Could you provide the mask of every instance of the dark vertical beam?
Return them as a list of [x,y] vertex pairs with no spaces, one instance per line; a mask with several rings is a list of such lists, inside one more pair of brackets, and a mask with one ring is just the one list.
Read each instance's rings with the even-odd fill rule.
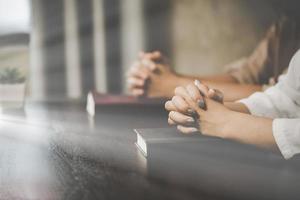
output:
[[78,18],[79,27],[80,47],[81,63],[82,81],[82,85],[83,95],[85,96],[89,91],[90,90],[94,89],[95,85],[94,84],[94,54],[93,27],[93,21],[92,4],[92,0],[77,0]]
[[122,65],[121,58],[121,26],[120,17],[121,13],[120,4],[120,0],[104,0],[105,22],[106,37],[107,67],[107,75],[108,87],[108,91],[112,93],[120,93],[122,89],[122,78],[121,71],[122,73],[121,63]]
[[172,0],[144,0],[145,27],[146,41],[146,51],[160,50],[169,57],[172,57],[172,44],[171,19],[172,9],[171,4]]
[[65,61],[64,32],[63,7],[63,2],[60,0],[52,0],[50,1],[46,0],[42,0],[42,5],[44,24],[44,48],[45,70],[45,93],[47,99],[58,99],[66,97],[65,66]]

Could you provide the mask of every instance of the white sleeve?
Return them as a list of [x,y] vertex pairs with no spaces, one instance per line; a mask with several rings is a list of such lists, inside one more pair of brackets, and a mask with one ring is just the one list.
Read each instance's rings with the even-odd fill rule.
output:
[[300,154],[300,119],[275,119],[273,122],[273,134],[277,144],[281,152],[285,159],[288,159],[292,157],[296,154]]
[[254,94],[248,98],[240,101],[242,103],[246,105],[251,113],[252,114],[258,116],[272,118],[300,118],[300,49],[292,59],[289,66],[288,73],[280,78],[280,80],[277,85],[270,88],[264,92],[260,92]]
[[292,157],[296,154],[300,153],[300,49],[296,54],[291,61],[287,75],[281,78],[280,82],[275,86],[270,88],[264,92],[256,93],[246,99],[239,101],[247,106],[252,115],[270,118],[275,119],[273,122],[273,135],[280,150],[284,157],[288,159]]
[[[300,153],[300,118],[293,119],[289,116],[296,114],[297,108],[299,111],[299,107],[286,96],[277,89],[273,87],[264,93],[256,93],[247,99],[239,101],[247,106],[252,115],[271,118],[278,118],[273,121],[273,135],[279,149],[284,158],[288,159],[292,157],[296,154]],[[277,108],[274,98],[278,98],[279,102],[282,104],[282,108]]]
[[273,124],[273,135],[279,149],[286,160],[292,157],[296,154],[300,153],[300,116],[296,116],[300,113],[299,107],[293,100],[281,90],[281,88],[275,86],[271,88],[264,92],[256,93],[246,99],[241,100],[240,102],[246,105],[252,115],[263,117],[266,117],[274,119]]
[[240,100],[239,102],[244,104],[249,110],[252,115],[256,116],[272,118],[296,118],[300,117],[299,112],[300,114],[300,108],[278,85],[273,87],[272,87],[267,90],[264,92],[259,92],[255,93],[248,98],[246,99]]

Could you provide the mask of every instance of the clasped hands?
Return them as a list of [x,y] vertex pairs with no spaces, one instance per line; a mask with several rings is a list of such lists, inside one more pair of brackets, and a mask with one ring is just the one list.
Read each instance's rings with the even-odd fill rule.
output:
[[188,134],[197,132],[201,132],[201,134],[218,137],[225,138],[226,131],[226,127],[228,123],[228,120],[230,120],[233,112],[223,105],[223,94],[219,91],[214,89],[210,89],[205,85],[196,80],[194,84],[190,84],[184,87],[177,87],[175,90],[175,95],[171,100],[166,102],[165,107],[169,112],[168,124],[172,125],[177,126],[177,129],[183,133]]
[[230,121],[235,117],[234,112],[223,105],[223,95],[219,90],[210,89],[205,85],[200,83],[199,81],[195,81],[195,84],[190,84],[184,87],[178,87],[180,77],[168,66],[164,60],[164,58],[160,52],[145,53],[141,52],[138,59],[131,67],[128,73],[128,77],[127,81],[130,92],[135,96],[162,97],[171,97],[175,87],[175,95],[171,101],[166,102],[165,108],[170,112],[168,122],[171,125],[175,125],[182,132],[187,134],[197,132],[207,135],[225,138],[227,133],[230,132],[227,128]]
[[136,96],[159,97],[167,97],[171,96],[178,78],[177,75],[171,68],[168,64],[167,60],[160,52],[157,51],[148,53],[141,52],[138,58],[133,64],[130,68],[127,74],[127,85],[129,90],[132,95]]

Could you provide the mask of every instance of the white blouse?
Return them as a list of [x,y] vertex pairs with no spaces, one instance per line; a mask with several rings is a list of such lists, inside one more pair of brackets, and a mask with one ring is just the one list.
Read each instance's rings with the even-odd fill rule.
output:
[[274,119],[273,124],[273,134],[277,144],[281,152],[285,159],[288,159],[292,157],[296,154],[300,153],[300,49],[299,51],[295,54],[290,63],[288,73],[280,78],[278,84],[270,88],[264,92],[255,93],[248,98],[238,102],[245,104],[250,111],[252,115],[271,118]]

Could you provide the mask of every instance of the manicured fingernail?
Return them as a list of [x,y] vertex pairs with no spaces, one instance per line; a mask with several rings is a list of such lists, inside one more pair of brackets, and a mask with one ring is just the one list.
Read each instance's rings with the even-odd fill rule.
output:
[[196,121],[192,118],[187,118],[187,122],[194,123]]
[[197,87],[200,87],[201,83],[199,80],[195,80],[194,83]]
[[201,81],[200,80],[196,80],[194,81],[195,85],[197,85],[201,84]]
[[189,114],[193,116],[197,114],[197,112],[196,111],[192,109],[189,109],[187,110],[188,114]]
[[194,118],[196,119],[200,118],[199,117],[198,113],[194,110],[192,109],[188,109],[187,111],[188,115],[189,115]]
[[206,109],[206,105],[203,99],[201,99],[197,101],[198,105],[201,109]]
[[170,113],[169,111],[169,117],[175,114],[175,111],[171,111]]
[[196,128],[190,128],[190,132],[194,132],[192,133],[198,132],[198,129]]

